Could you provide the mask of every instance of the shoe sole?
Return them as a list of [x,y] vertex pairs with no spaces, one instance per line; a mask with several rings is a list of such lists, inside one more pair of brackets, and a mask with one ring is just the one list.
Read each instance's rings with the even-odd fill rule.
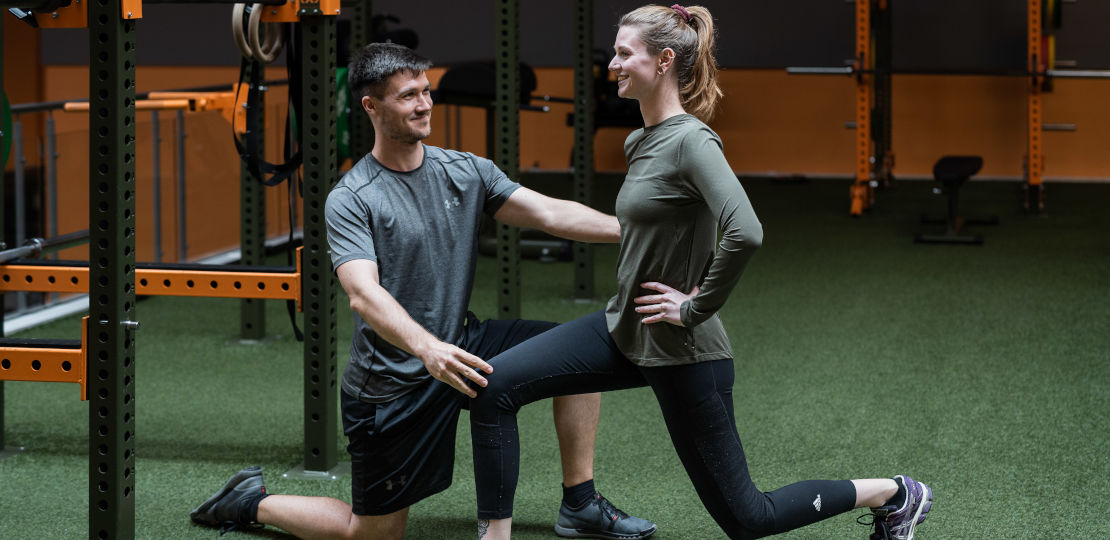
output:
[[554,529],[558,536],[566,538],[593,538],[619,540],[638,540],[647,538],[653,535],[656,531],[658,527],[653,527],[649,530],[644,532],[626,535],[621,534],[581,529],[574,529],[555,525]]
[[236,473],[218,492],[205,501],[190,513],[191,520],[199,524],[215,526],[220,524],[214,520],[203,519],[208,517],[208,510],[220,499],[229,493],[236,486],[248,478],[262,475],[262,469],[259,467],[250,467]]
[[931,508],[933,497],[932,489],[927,485],[923,483],[919,483],[923,489],[922,500],[917,509],[913,518],[910,522],[910,526],[905,536],[905,540],[913,540],[915,530],[917,525],[924,520],[924,517]]

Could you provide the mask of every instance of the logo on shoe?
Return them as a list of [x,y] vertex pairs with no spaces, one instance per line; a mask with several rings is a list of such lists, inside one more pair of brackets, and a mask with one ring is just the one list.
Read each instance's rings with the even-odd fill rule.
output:
[[821,496],[819,493],[816,498],[811,504],[815,507],[816,511],[820,511],[822,505]]

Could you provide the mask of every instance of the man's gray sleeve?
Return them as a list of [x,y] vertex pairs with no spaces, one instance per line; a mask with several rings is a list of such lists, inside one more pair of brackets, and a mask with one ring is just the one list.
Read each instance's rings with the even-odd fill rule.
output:
[[345,187],[338,187],[329,194],[325,207],[325,218],[327,229],[327,238],[330,249],[333,271],[342,264],[351,260],[364,259],[377,262],[370,222],[369,211],[351,190]]
[[476,167],[480,174],[485,187],[486,197],[484,210],[488,215],[493,216],[516,190],[522,187],[518,183],[510,179],[490,160],[482,158],[476,158]]

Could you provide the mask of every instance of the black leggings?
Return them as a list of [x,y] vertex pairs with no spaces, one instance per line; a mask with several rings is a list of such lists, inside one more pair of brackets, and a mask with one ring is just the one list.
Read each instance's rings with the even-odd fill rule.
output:
[[851,481],[805,481],[762,494],[752,483],[737,430],[732,405],[733,363],[729,358],[686,365],[648,368],[631,363],[617,349],[608,332],[604,312],[597,312],[560,326],[527,341],[490,360],[495,372],[487,377],[489,383],[471,403],[470,409],[479,519],[500,519],[510,517],[519,470],[519,443],[515,413],[527,403],[555,396],[651,386],[658,402],[675,449],[702,502],[719,526],[732,538],[755,538],[791,530],[852,509],[857,495]]

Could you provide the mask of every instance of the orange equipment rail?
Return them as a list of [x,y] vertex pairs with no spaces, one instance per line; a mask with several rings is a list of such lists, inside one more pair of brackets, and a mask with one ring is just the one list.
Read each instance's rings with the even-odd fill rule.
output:
[[82,336],[80,348],[33,347],[9,345],[0,341],[0,380],[78,383],[80,387],[82,401],[87,401],[86,382],[88,316],[82,320]]
[[856,165],[855,180],[850,189],[850,215],[859,216],[872,205],[873,194],[871,185],[872,175],[871,115],[873,104],[872,84],[874,63],[871,36],[870,0],[858,0],[856,4],[856,54],[855,67],[857,71],[856,98]]
[[[246,131],[246,111],[245,106],[248,95],[248,84],[240,82],[233,91],[219,92],[170,92],[166,91],[152,92],[148,93],[148,99],[172,102],[178,100],[187,100],[189,104],[188,110],[192,112],[217,111],[223,116],[225,120],[234,126],[237,134],[242,136]],[[142,102],[137,100],[137,104]]]
[[[136,110],[180,110],[189,109],[191,105],[189,99],[147,99],[143,100],[135,100],[134,105]],[[63,110],[66,112],[78,112],[85,113],[89,112],[90,104],[88,101],[76,101],[64,103]]]
[[[301,301],[301,259],[299,248],[295,272],[273,272],[148,268],[135,269],[137,295],[274,299],[297,300],[298,310],[302,310]],[[0,265],[0,293],[20,291],[68,293],[89,293],[88,266],[34,265],[18,265]]]
[[[1043,211],[1043,201],[1042,194],[1044,157],[1041,138],[1043,129],[1042,108],[1042,78],[1036,75],[1032,77],[1027,96],[1027,130],[1025,160],[1026,198],[1026,210],[1036,213]],[[1049,63],[1042,55],[1042,0],[1029,0],[1027,9],[1028,69],[1031,73],[1038,74],[1045,73]]]

